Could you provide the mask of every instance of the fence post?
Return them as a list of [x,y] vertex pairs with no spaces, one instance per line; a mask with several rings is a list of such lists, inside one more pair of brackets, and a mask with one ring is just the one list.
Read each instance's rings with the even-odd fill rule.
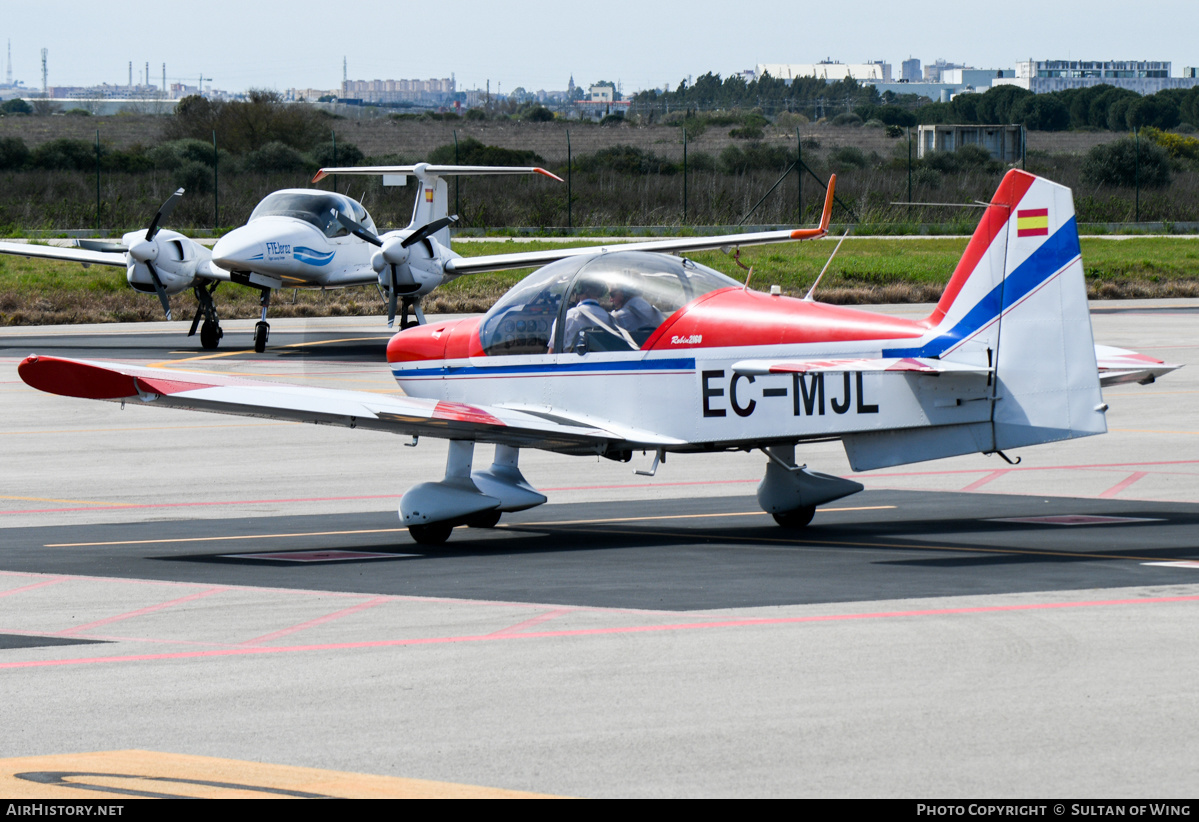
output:
[[912,149],[910,127],[907,128],[908,148],[908,155],[907,170],[908,182],[907,199],[908,203],[912,203]]
[[[335,130],[331,130],[332,144],[332,162],[334,167],[338,167],[337,156],[336,137]],[[333,175],[333,188],[334,192],[338,192],[338,175]]]
[[214,177],[214,231],[219,227],[219,175],[218,171],[219,157],[215,129],[213,135],[214,163],[213,167]]
[[99,231],[101,223],[101,195],[100,166],[100,142],[99,131],[97,128],[96,135],[95,151],[96,155],[96,230]]
[[[454,175],[455,189],[455,215],[461,215],[460,202],[460,194],[459,183],[461,175]],[[459,165],[459,148],[457,130],[453,130],[454,146],[454,161],[455,165]]]
[[1134,128],[1134,177],[1136,194],[1135,205],[1135,222],[1140,223],[1139,196],[1139,128]]
[[568,166],[567,168],[568,176],[567,180],[568,184],[568,230],[573,231],[573,207],[572,184],[572,159],[569,129],[566,129],[566,136],[568,155]]
[[685,124],[683,127],[683,223],[686,224],[688,213],[688,178],[687,155],[687,132]]
[[803,178],[802,167],[803,169],[802,154],[802,140],[799,125],[796,126],[797,149],[797,160],[796,164],[797,182],[797,224],[802,223],[803,217],[802,194]]

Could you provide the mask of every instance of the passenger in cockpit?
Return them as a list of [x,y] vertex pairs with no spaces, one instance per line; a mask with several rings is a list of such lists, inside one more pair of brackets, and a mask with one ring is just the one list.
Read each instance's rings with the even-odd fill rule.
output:
[[627,284],[620,283],[612,285],[609,292],[613,306],[612,318],[617,326],[631,332],[656,329],[665,319],[662,313],[641,296],[635,288]]

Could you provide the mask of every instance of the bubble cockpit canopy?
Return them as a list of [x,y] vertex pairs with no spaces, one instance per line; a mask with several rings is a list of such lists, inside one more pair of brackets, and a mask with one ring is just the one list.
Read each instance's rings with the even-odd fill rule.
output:
[[249,222],[268,216],[285,216],[303,220],[317,227],[329,238],[348,236],[350,232],[331,214],[334,210],[346,214],[373,233],[377,233],[374,223],[362,205],[348,197],[335,193],[298,189],[276,191],[262,200],[250,215]]
[[563,259],[538,270],[511,289],[484,317],[480,325],[480,341],[487,356],[563,352],[637,350],[672,313],[705,293],[741,284],[716,271],[683,258],[653,253],[616,251]]

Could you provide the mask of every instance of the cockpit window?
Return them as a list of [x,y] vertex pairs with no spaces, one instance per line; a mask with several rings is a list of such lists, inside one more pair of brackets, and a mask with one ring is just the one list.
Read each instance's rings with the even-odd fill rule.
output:
[[334,210],[346,214],[373,233],[377,233],[373,221],[360,203],[338,194],[312,191],[287,190],[275,192],[263,199],[250,215],[250,221],[267,216],[286,216],[303,220],[317,227],[329,238],[346,236],[350,233],[333,215]]
[[485,316],[480,327],[480,339],[487,355],[635,350],[640,348],[667,317],[699,296],[721,288],[740,285],[733,279],[684,258],[641,252],[610,252],[588,256],[565,259],[539,270],[516,286]]

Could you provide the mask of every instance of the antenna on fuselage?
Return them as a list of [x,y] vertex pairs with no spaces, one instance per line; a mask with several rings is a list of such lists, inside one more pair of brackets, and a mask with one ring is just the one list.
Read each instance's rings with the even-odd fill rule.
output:
[[816,289],[844,240],[847,237],[851,227],[847,225],[846,229],[816,280],[812,285],[807,293],[803,298],[804,301],[812,301],[815,289]]

